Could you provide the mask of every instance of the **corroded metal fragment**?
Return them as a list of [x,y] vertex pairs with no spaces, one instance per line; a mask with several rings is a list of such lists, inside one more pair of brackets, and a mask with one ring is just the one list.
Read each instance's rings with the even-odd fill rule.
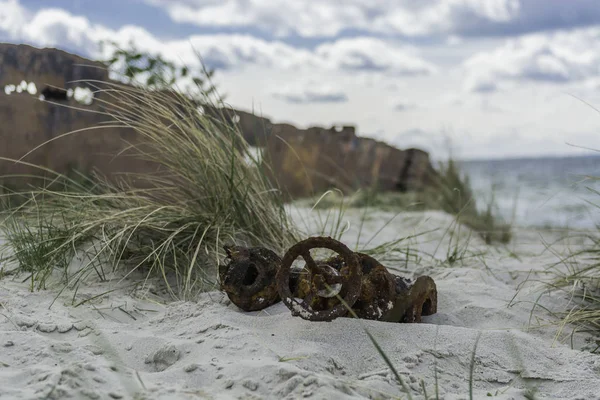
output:
[[[385,313],[392,308],[396,294],[395,287],[395,276],[389,272],[386,268],[375,259],[367,254],[359,253],[355,253],[358,257],[361,270],[361,289],[360,294],[356,301],[352,304],[348,303],[358,318],[378,320]],[[327,260],[328,264],[339,270],[344,267],[344,261],[339,255]]]
[[259,247],[249,248],[238,246],[224,246],[227,256],[226,263],[219,266],[219,274],[221,290],[225,291],[232,302],[245,311],[254,311],[264,309],[280,300],[275,280],[275,275],[281,263],[280,257],[271,250]]
[[[328,237],[311,237],[292,246],[281,259],[272,251],[258,247],[224,246],[227,254],[226,264],[219,266],[220,285],[234,304],[246,311],[260,310],[282,300],[294,315],[313,321],[328,321],[353,314],[360,318],[396,322],[421,322],[421,317],[437,313],[437,288],[432,278],[425,275],[413,280],[392,274],[374,258],[366,254],[353,252],[341,242]],[[325,260],[315,260],[309,251],[319,248],[334,250],[338,254]],[[297,258],[302,258],[306,264],[302,268],[292,267]]]
[[[289,249],[284,256],[276,277],[279,294],[282,300],[291,311],[293,315],[312,321],[329,321],[347,314],[348,310],[346,304],[352,305],[358,298],[361,292],[360,266],[358,256],[342,243],[331,238],[325,237],[311,237],[296,244]],[[343,266],[337,269],[326,261],[315,261],[309,252],[316,248],[324,248],[335,251],[343,260]],[[291,284],[292,263],[300,256],[305,260],[305,273],[301,277],[298,283],[296,293],[292,293]]]
[[384,321],[395,322],[417,323],[421,322],[421,317],[431,315],[437,313],[437,289],[434,280],[428,276],[420,276],[413,282],[404,278],[396,276],[396,297],[394,303],[393,308],[380,319]]

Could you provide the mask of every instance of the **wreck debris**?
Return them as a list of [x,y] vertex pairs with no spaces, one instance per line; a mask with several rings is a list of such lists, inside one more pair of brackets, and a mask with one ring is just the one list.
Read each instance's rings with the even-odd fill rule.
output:
[[[424,275],[413,280],[392,274],[374,258],[366,254],[353,252],[342,243],[329,237],[311,237],[296,244],[289,249],[282,259],[270,250],[258,247],[224,246],[227,255],[226,264],[219,266],[221,289],[225,291],[233,303],[245,311],[255,311],[263,309],[282,300],[294,315],[313,321],[327,321],[350,315],[349,307],[358,318],[395,322],[421,322],[421,317],[437,313],[437,288],[432,278]],[[309,251],[320,248],[333,250],[337,255],[321,261],[314,259]],[[297,258],[302,258],[305,263],[303,268],[292,267]]]
[[[292,312],[292,314],[313,321],[329,321],[341,316],[345,316],[348,311],[346,304],[352,306],[360,296],[361,290],[361,272],[358,256],[342,243],[327,237],[312,237],[296,244],[290,248],[284,256],[281,266],[276,275],[277,286],[281,299]],[[317,262],[311,257],[310,250],[316,248],[326,248],[337,252],[344,262],[337,269],[327,261],[323,262]],[[292,264],[298,257],[302,257],[306,264],[307,273],[299,279],[297,293],[292,293],[290,286],[290,276]],[[303,300],[299,301],[295,297],[299,297]],[[344,302],[340,301],[338,295]]]
[[264,248],[247,248],[239,246],[224,246],[228,259],[226,265],[219,266],[219,276],[221,284],[221,289],[227,293],[231,301],[244,311],[255,311],[263,309],[279,301],[279,296],[274,277],[281,263],[280,257],[272,251]]
[[396,297],[393,307],[380,320],[391,322],[398,322],[417,323],[421,322],[421,317],[437,313],[437,291],[435,282],[430,276],[420,276],[413,282],[401,277],[396,276]]

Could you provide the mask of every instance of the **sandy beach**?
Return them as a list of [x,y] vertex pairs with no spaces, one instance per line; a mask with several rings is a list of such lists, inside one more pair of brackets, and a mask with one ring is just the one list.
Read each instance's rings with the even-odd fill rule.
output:
[[[545,400],[600,400],[600,9],[598,0],[429,0],[425,1],[293,0],[0,0],[0,400],[181,400],[185,399],[454,400],[462,399]],[[420,322],[402,323],[344,317],[325,322],[307,321],[351,314],[345,306],[361,317]]]
[[[422,324],[401,324],[339,318],[331,322],[309,322],[293,316],[281,302],[260,312],[243,313],[218,291],[202,294],[197,301],[170,302],[151,281],[144,290],[132,285],[141,278],[115,275],[109,283],[90,280],[75,293],[76,301],[90,300],[75,307],[72,292],[59,292],[60,285],[32,293],[24,276],[6,276],[0,283],[0,399],[60,399],[64,398],[115,399],[299,399],[391,399],[408,397],[370,341],[364,329],[373,335],[396,367],[413,398],[469,399],[469,382],[473,384],[473,398],[523,399],[528,398],[574,399],[600,399],[600,356],[581,349],[589,338],[566,325],[560,335],[558,323],[548,312],[568,309],[568,298],[562,293],[547,294],[538,280],[548,279],[547,268],[579,244],[565,241],[555,242],[549,250],[542,242],[552,243],[559,235],[517,229],[512,246],[491,248],[464,227],[450,240],[447,230],[454,218],[441,212],[413,212],[399,215],[371,240],[370,246],[414,233],[433,231],[409,240],[407,246],[421,257],[398,266],[396,273],[406,276],[430,275],[436,280],[439,294],[438,314],[426,317]],[[374,211],[363,226],[359,242],[367,243],[393,215]],[[360,214],[350,212],[344,218],[349,228],[341,240],[356,244]],[[307,209],[293,209],[293,219],[306,223],[306,234],[317,228]],[[459,235],[463,258],[451,265],[444,261]]]

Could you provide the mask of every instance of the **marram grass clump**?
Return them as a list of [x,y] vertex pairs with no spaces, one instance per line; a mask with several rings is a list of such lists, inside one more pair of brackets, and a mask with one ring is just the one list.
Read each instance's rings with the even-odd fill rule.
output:
[[495,204],[493,195],[486,208],[483,212],[478,209],[468,176],[461,174],[460,169],[454,160],[449,159],[447,163],[440,165],[437,181],[433,188],[421,194],[421,199],[428,197],[438,203],[438,207],[447,212],[456,216],[459,221],[481,235],[487,244],[495,242],[506,244],[512,239],[512,229],[511,225],[503,221],[494,211]]
[[[59,190],[48,188],[23,193],[28,200],[4,213],[1,227],[11,251],[9,258],[19,265],[16,272],[28,272],[33,286],[40,289],[54,272],[63,273],[62,279],[70,285],[76,285],[85,275],[94,274],[105,280],[109,272],[122,267],[125,272],[143,271],[149,276],[162,276],[173,298],[188,298],[199,291],[214,288],[217,278],[215,267],[222,258],[222,245],[228,243],[265,246],[281,253],[297,239],[297,235],[284,209],[281,195],[266,178],[265,167],[252,158],[247,145],[237,128],[224,122],[225,108],[209,107],[214,112],[208,113],[196,101],[170,90],[157,91],[96,81],[98,89],[95,101],[102,103],[111,125],[134,129],[142,140],[130,147],[136,155],[157,165],[154,171],[141,174],[124,174],[118,181],[94,175],[92,185],[82,185],[68,177],[56,174],[57,179],[68,183]],[[77,252],[85,252],[83,267],[73,272],[69,265]],[[92,130],[70,134],[95,134]],[[207,97],[202,99],[203,104],[211,104]]]
[[577,250],[559,260],[548,268],[549,272],[556,277],[546,285],[549,291],[562,290],[570,301],[567,309],[554,314],[561,320],[557,338],[564,334],[570,335],[571,328],[580,332],[587,332],[591,334],[590,342],[584,347],[594,353],[600,353],[600,239],[595,235],[586,235],[587,240],[582,249]]
[[317,209],[338,209],[342,203],[346,208],[364,208],[395,212],[408,211],[441,210],[455,216],[458,223],[465,225],[477,232],[488,244],[496,242],[506,244],[512,239],[511,225],[503,221],[494,212],[494,199],[490,201],[484,211],[478,209],[468,177],[462,176],[456,163],[451,158],[448,162],[440,165],[431,185],[421,191],[399,192],[382,192],[374,188],[361,189],[345,200],[340,191],[331,191],[317,199],[308,199],[299,201],[300,204],[307,205],[314,204]]
[[[551,313],[558,319],[559,330],[556,335],[557,339],[561,339],[565,337],[569,340],[575,331],[589,333],[588,342],[583,348],[594,353],[600,353],[600,236],[598,232],[600,225],[596,224],[596,230],[571,231],[554,243],[559,243],[567,240],[568,251],[565,255],[558,251],[552,250],[552,244],[544,244],[557,255],[558,260],[548,266],[547,272],[552,279],[544,281],[548,292],[562,292],[569,301],[566,309]],[[583,182],[590,184],[585,188],[595,195],[600,195],[596,187],[600,177],[587,176]],[[587,201],[589,205],[593,206],[596,210],[600,209],[600,205],[596,203]]]

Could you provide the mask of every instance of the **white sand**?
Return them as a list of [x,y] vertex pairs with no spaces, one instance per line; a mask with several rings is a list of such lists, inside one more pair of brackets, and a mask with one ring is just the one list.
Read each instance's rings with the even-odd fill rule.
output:
[[[430,212],[403,215],[386,227],[370,245],[411,233],[442,228],[411,241],[411,250],[423,252],[419,265],[412,261],[399,267],[434,276],[439,292],[438,314],[426,318],[423,324],[399,324],[341,318],[332,322],[314,323],[295,317],[280,303],[261,312],[247,313],[240,311],[219,292],[206,293],[196,302],[165,303],[159,297],[132,289],[130,280],[101,283],[91,281],[77,292],[78,299],[116,289],[75,308],[71,303],[72,293],[63,293],[52,305],[57,289],[31,293],[21,277],[7,277],[0,281],[0,399],[35,399],[41,398],[140,399],[254,398],[281,399],[310,398],[314,399],[407,398],[364,332],[363,326],[379,341],[417,400],[423,398],[422,381],[430,398],[435,398],[436,373],[440,399],[460,399],[469,397],[469,368],[477,334],[482,333],[476,350],[473,376],[474,398],[523,399],[528,390],[536,390],[536,398],[573,399],[600,399],[600,356],[579,350],[587,338],[578,332],[566,341],[570,328],[555,341],[557,329],[552,318],[541,308],[531,309],[541,293],[539,284],[526,284],[509,307],[520,282],[548,277],[542,271],[570,249],[566,242],[554,244],[551,251],[546,250],[538,233],[518,231],[513,248],[518,258],[507,249],[485,246],[477,236],[471,237],[466,258],[450,267],[435,261],[446,259],[448,239],[440,240],[452,219],[443,213]],[[390,214],[372,213],[360,241],[364,243],[390,218]],[[564,295],[542,295],[538,303],[552,310],[564,310],[568,303]],[[342,239],[349,244],[355,244],[359,216],[347,213],[351,229]],[[298,222],[307,219],[297,214]],[[543,237],[552,242],[552,234]]]

